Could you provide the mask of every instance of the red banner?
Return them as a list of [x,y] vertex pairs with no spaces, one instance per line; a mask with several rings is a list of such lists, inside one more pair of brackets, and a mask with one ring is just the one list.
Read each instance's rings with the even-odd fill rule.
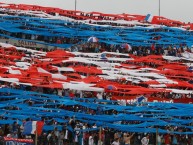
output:
[[18,139],[12,138],[4,137],[5,144],[8,145],[33,145],[34,144],[32,139]]

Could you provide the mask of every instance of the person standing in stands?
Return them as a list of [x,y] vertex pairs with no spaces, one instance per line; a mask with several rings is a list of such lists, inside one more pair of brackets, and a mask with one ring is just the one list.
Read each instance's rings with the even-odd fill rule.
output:
[[155,138],[154,134],[149,134],[149,145],[153,145],[156,144],[156,136]]
[[125,145],[131,145],[131,139],[135,133],[134,133],[131,135],[127,134],[129,133],[124,133],[124,139]]
[[178,143],[177,136],[175,135],[173,135],[172,141],[172,145],[178,145]]
[[0,127],[0,136],[4,136],[4,132],[2,127]]
[[[42,133],[42,135],[38,137],[38,144],[41,145],[47,145],[48,144],[47,135],[46,137],[47,134],[46,133]],[[60,145],[60,144],[59,143],[59,145]]]
[[92,132],[89,137],[89,141],[88,145],[94,145],[94,138]]
[[65,124],[63,131],[64,129],[64,140],[65,144],[68,144],[73,142],[73,138],[72,127],[71,129],[67,128],[67,127]]
[[170,145],[171,143],[171,138],[170,134],[166,134],[164,137],[165,143],[165,145]]
[[151,54],[154,54],[155,52],[155,48],[156,50],[154,42],[151,46]]
[[162,138],[160,134],[158,134],[158,145],[161,145]]
[[16,138],[17,140],[18,136],[18,135],[16,131],[14,131],[12,135],[12,138]]
[[116,138],[111,145],[120,145],[119,140],[119,138]]
[[12,132],[17,132],[18,130],[18,125],[16,121],[14,121],[12,125]]
[[136,145],[140,145],[141,143],[141,135],[137,133],[135,133],[133,144]]
[[104,144],[106,145],[110,145],[111,143],[111,139],[112,131],[111,133],[109,129],[105,129],[104,134],[105,138],[104,139]]
[[145,136],[144,136],[141,141],[142,145],[148,145],[149,143],[149,135]]
[[55,135],[53,131],[52,131],[49,138],[48,143],[50,145],[56,145],[58,141],[57,142],[57,137]]
[[64,143],[64,132],[62,130],[59,134],[58,139],[58,143],[59,145],[63,145]]

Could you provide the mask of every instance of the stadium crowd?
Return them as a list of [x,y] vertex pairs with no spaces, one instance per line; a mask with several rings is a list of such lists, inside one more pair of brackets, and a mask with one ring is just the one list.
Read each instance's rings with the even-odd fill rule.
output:
[[[94,122],[80,120],[76,118],[76,116],[71,117],[67,116],[62,117],[66,122],[59,122],[51,117],[47,118],[41,117],[41,120],[47,125],[58,126],[62,126],[62,128],[54,127],[54,130],[43,130],[42,134],[38,138],[38,145],[156,145],[193,145],[193,135],[175,134],[172,132],[192,132],[192,123],[189,123],[190,128],[178,127],[170,125],[158,127],[167,130],[167,133],[135,133],[129,131],[125,132],[115,129],[111,129],[105,126],[101,127]],[[160,55],[180,57],[182,52],[193,52],[193,47],[189,47],[185,45],[177,46],[173,45],[165,47],[154,43],[150,46],[133,46],[117,45],[101,43],[82,43],[79,38],[55,37],[51,37],[40,35],[7,32],[3,28],[0,32],[1,34],[20,39],[35,40],[49,43],[64,44],[76,44],[69,48],[68,51],[75,52],[86,52],[97,53],[106,51],[110,52],[125,53],[137,56]],[[113,101],[112,96],[116,94],[107,89],[104,93],[99,93],[87,91],[80,91],[65,89],[55,89],[32,86],[28,86],[0,81],[0,88],[11,88],[26,91],[32,91],[40,93],[53,94],[58,95],[61,97],[67,96],[72,102],[74,100],[87,103],[91,97],[94,99],[93,104],[107,104],[111,102],[113,105],[135,106],[136,105],[143,106],[147,105],[146,102],[140,103],[125,103],[118,101]],[[95,109],[79,105],[61,105],[55,104],[54,109],[62,109],[70,112],[94,115],[110,115],[125,114],[128,112],[117,111],[116,109],[108,110],[103,110],[99,107]],[[0,124],[0,136],[5,136],[13,138],[31,138],[35,140],[35,135],[23,135],[25,121],[32,121],[32,118],[26,118],[20,125],[16,119],[12,124]],[[148,95],[144,93],[144,97],[149,97],[173,99],[186,98],[193,98],[193,94],[182,94],[167,92],[159,92]],[[117,124],[127,125],[132,124],[137,124],[142,123],[139,121],[121,121]],[[27,107],[32,107],[39,102],[30,99],[23,102],[29,106]],[[122,85],[130,85],[131,82],[117,78],[116,82]],[[20,28],[23,30],[33,30],[32,27],[25,23]],[[140,65],[146,65],[155,68],[156,66],[153,62],[151,63],[141,62]],[[21,108],[12,106],[5,109],[9,110],[19,110]],[[56,103],[53,100],[45,100],[45,104],[45,107],[49,108],[50,106],[46,104],[48,102]],[[0,120],[8,120],[4,113],[0,115]],[[99,17],[99,19],[108,20],[112,20],[108,17]],[[14,12],[5,12],[0,14],[7,14],[14,15]],[[4,96],[9,95],[9,92],[5,93],[1,93],[0,96]],[[66,27],[71,27],[72,24],[65,23]],[[147,84],[131,84],[134,85],[140,85],[146,87]],[[36,28],[44,29],[46,26],[40,26]],[[39,49],[36,50],[49,51],[53,50]],[[0,97],[0,101],[8,100]],[[117,25],[113,23],[103,23],[106,24]],[[0,144],[3,144],[3,139],[1,138]],[[50,80],[45,80],[45,83],[49,83]],[[12,18],[12,20],[18,20],[18,18]],[[109,99],[110,102],[103,103]],[[152,40],[159,39],[153,37]],[[92,17],[92,15],[87,15],[88,17]],[[188,86],[185,90],[189,90]],[[103,102],[97,100],[105,100]],[[47,29],[51,32],[53,30]],[[124,94],[117,94],[122,96]],[[1,38],[5,38],[2,35]],[[139,114],[143,116],[145,114]],[[190,116],[188,119],[192,119]],[[81,15],[84,16],[83,12]],[[192,84],[193,82],[188,82]]]
[[[156,145],[156,134],[150,133],[140,133],[122,132],[115,129],[110,129],[106,127],[102,128],[102,127],[96,125],[96,123],[85,122],[77,119],[74,115],[73,117],[63,117],[67,121],[62,123],[55,120],[51,117],[47,118],[42,117],[42,121],[47,125],[52,125],[54,126],[59,125],[63,127],[59,131],[56,126],[53,131],[43,131],[41,136],[38,137],[38,145]],[[158,145],[189,145],[193,144],[193,135],[178,135],[172,133],[175,131],[181,132],[186,131],[191,131],[191,129],[181,127],[169,126],[161,127],[169,132],[166,134],[157,134],[157,141]],[[32,120],[28,117],[20,126],[16,121],[12,124],[1,125],[0,130],[0,136],[5,136],[13,138],[30,138],[35,139],[34,135],[27,136],[22,134],[24,127],[24,122]],[[81,106],[82,105],[56,105],[55,108],[62,109],[73,112],[82,112],[86,114],[99,115],[99,114],[114,115],[125,112],[121,112],[114,110],[109,110],[105,111],[98,107],[97,110]],[[22,89],[28,91],[31,89],[34,91],[40,92],[44,90],[44,89],[35,88],[31,87],[25,87],[21,85],[15,85],[8,83],[1,82],[1,87],[8,87],[16,89]],[[72,100],[77,100],[81,99],[81,94],[73,94],[73,92],[69,90],[63,90],[62,96],[68,96]],[[120,124],[136,124],[140,123],[140,121],[121,121]],[[89,92],[83,92],[82,97],[82,101],[89,102],[85,97],[91,95]],[[30,99],[23,102],[31,106],[36,105],[36,102]],[[45,89],[50,91],[45,93],[53,94],[57,90]],[[97,99],[92,103],[97,104],[103,104],[103,102],[98,102],[97,100],[102,98]],[[2,120],[6,120],[6,116],[5,118],[4,115],[0,115]],[[19,110],[19,108],[14,108],[14,107],[9,110]],[[118,105],[120,102],[114,101],[113,103]],[[4,97],[7,93],[1,93]],[[44,100],[47,102],[55,100]],[[139,105],[146,105],[145,102]],[[132,105],[137,105],[135,104],[129,104]],[[190,126],[193,124],[189,124]],[[3,101],[3,99],[0,100]]]
[[[59,123],[51,118],[42,118],[42,121],[49,125],[62,125],[62,130],[58,130],[57,127],[52,131],[43,131],[42,135],[38,137],[38,145],[156,145],[156,135],[151,133],[141,133],[121,132],[114,129],[102,128],[94,123],[92,124],[83,122],[78,120],[74,117],[65,117],[66,123]],[[119,45],[110,45],[95,43],[88,43],[85,44],[74,46],[69,49],[69,51],[92,52],[100,52],[107,51],[114,52],[129,53],[138,56],[147,56],[153,54],[159,55],[178,56],[185,51],[191,52],[192,50],[190,48],[182,46],[181,48],[176,49],[174,45],[165,49],[153,45],[150,47],[133,47],[130,50],[123,48]],[[67,89],[65,90],[55,89],[51,89],[36,87],[27,86],[21,85],[16,85],[12,83],[1,82],[1,88],[7,88],[22,89],[28,91],[33,91],[43,93],[51,94],[55,94],[61,96],[69,96],[72,100],[77,98],[93,98],[107,100],[111,100],[114,94],[108,91],[104,93],[98,93],[86,91],[76,91]],[[167,134],[158,134],[157,139],[158,145],[193,145],[193,135],[177,135],[172,133],[173,131],[177,131],[181,132],[186,131],[191,131],[190,129],[182,128],[177,128],[174,126],[167,126],[163,129],[169,130]],[[5,125],[1,125],[0,131],[0,135],[15,138],[35,138],[35,135],[29,136],[24,136],[22,133],[23,129],[23,125],[25,122],[30,120],[30,118],[23,121],[22,125],[19,125],[16,120],[12,125],[7,124]],[[74,112],[83,112],[87,114],[106,114],[111,115],[120,113],[115,110],[105,111],[98,109],[99,110],[94,110],[77,105],[75,106],[67,106],[64,105],[55,107],[58,108]],[[193,98],[193,94],[173,94],[169,92],[161,92],[163,93],[151,94],[151,96],[156,97],[172,99],[179,98]],[[130,82],[123,80],[117,80],[116,81],[121,84],[129,84]],[[122,121],[121,124],[133,124],[140,123],[134,121],[130,122]],[[36,102],[29,100],[25,102],[30,106],[33,106]],[[120,105],[124,105],[119,102],[114,102]],[[1,114],[1,119],[6,119]],[[135,104],[123,104],[126,105],[137,105]],[[82,129],[87,130],[82,133]],[[18,108],[11,108],[14,109],[20,109]],[[139,105],[145,105],[144,103]],[[142,86],[145,84],[141,84]],[[93,103],[97,103],[97,101]]]

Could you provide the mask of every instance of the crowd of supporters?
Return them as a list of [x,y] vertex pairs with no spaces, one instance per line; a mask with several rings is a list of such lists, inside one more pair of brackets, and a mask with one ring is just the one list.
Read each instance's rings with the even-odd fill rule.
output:
[[[174,131],[182,132],[185,131],[191,131],[191,129],[181,128],[171,126],[161,127],[164,129],[168,130],[168,134],[159,134],[157,135],[149,133],[138,133],[124,132],[118,131],[114,129],[104,128],[97,126],[95,122],[93,124],[80,121],[75,117],[67,117],[63,118],[68,122],[60,123],[55,120],[51,118],[42,118],[46,125],[61,125],[63,129],[59,130],[56,126],[53,131],[43,131],[41,136],[38,137],[38,145],[155,145],[157,140],[158,145],[193,145],[193,135],[178,135],[171,133]],[[153,44],[147,47],[143,46],[131,46],[131,49],[125,48],[120,45],[113,45],[102,43],[86,43],[82,44],[78,44],[71,47],[68,50],[72,52],[93,52],[97,53],[105,51],[121,53],[127,53],[138,56],[147,56],[153,54],[157,55],[176,56],[180,57],[184,51],[193,52],[193,49],[183,45],[178,48],[175,46],[168,46],[165,48],[160,45]],[[10,83],[0,82],[2,88],[11,88],[50,94],[55,94],[61,96],[67,96],[71,98],[71,100],[75,100],[78,98],[91,98],[107,100],[112,100],[113,93],[108,91],[103,93],[99,93],[86,91],[78,91],[66,89],[65,90],[57,89],[51,89],[36,87],[27,87],[23,85],[15,85],[14,83]],[[10,34],[2,29],[0,33],[23,39],[28,39],[41,41],[50,43],[65,44],[72,44],[81,43],[78,38],[65,38],[49,37],[34,35],[18,33]],[[16,121],[12,124],[1,125],[0,130],[0,136],[5,136],[13,138],[31,138],[35,139],[34,135],[27,136],[22,134],[23,132],[25,122],[31,120],[29,117],[28,119],[24,120],[22,125],[19,125]],[[115,115],[119,113],[125,113],[114,110],[103,111],[100,107],[96,110],[80,106],[80,105],[71,106],[63,105],[55,105],[56,108],[62,109],[74,112],[82,112],[93,115],[98,114]],[[165,98],[169,99],[186,98],[193,98],[193,94],[177,94],[169,92],[163,92],[161,93],[157,93],[151,94],[152,97]],[[119,124],[136,124],[140,122],[134,121],[123,121]],[[130,84],[131,82],[124,80],[117,80],[116,81],[121,84]],[[33,106],[36,102],[29,100],[23,102],[29,105],[29,106]],[[28,26],[24,25],[22,28],[25,30],[31,30]],[[115,101],[115,105],[123,105],[122,103]],[[1,115],[1,120],[6,120],[5,116]],[[149,63],[148,66],[154,67],[154,64]],[[14,108],[13,106],[12,110],[19,110],[19,108]],[[126,105],[137,105],[135,104],[123,104]],[[145,64],[144,62],[141,62],[141,66]],[[100,19],[110,19],[104,17]],[[139,85],[144,86],[144,83]],[[95,104],[100,103],[96,101]],[[86,130],[83,132],[79,130]],[[51,100],[44,100],[47,101],[53,101]],[[141,105],[146,105],[142,103]],[[190,126],[193,124],[189,124]]]
[[[64,119],[68,121],[62,123],[55,120],[51,118],[53,117],[47,118],[41,117],[45,124],[54,126],[61,125],[63,129],[59,130],[56,126],[53,131],[43,131],[41,136],[38,137],[38,145],[129,145],[156,145],[156,137],[159,145],[189,145],[193,144],[193,135],[176,135],[172,133],[175,131],[181,132],[186,131],[190,131],[192,130],[181,127],[169,126],[161,127],[169,132],[166,134],[160,134],[156,136],[156,134],[146,133],[136,133],[124,132],[118,131],[114,129],[110,129],[106,127],[102,128],[102,127],[96,125],[96,123],[92,123],[83,122],[77,119],[74,115],[73,117],[64,117]],[[24,122],[32,120],[29,118],[25,120],[24,119],[22,125],[19,125],[16,121],[12,124],[1,125],[0,130],[0,136],[5,136],[13,138],[30,138],[35,139],[34,135],[27,136],[22,134],[24,127]],[[106,111],[99,108],[97,110],[84,107],[80,105],[69,106],[67,105],[56,105],[55,108],[62,109],[69,111],[76,112],[82,112],[88,114],[97,115],[102,114],[111,115],[115,115],[121,113],[125,113],[114,110],[110,110]],[[13,83],[7,83],[1,82],[1,87],[5,87],[29,91],[30,90],[45,93],[56,94],[58,93],[56,89],[41,89],[37,87],[27,87],[27,88],[22,85],[13,85]],[[90,95],[90,97],[94,97],[95,94],[90,94],[90,92],[77,92],[75,93],[69,90],[63,90],[62,96],[67,96],[71,98],[71,100],[78,100],[80,97],[85,98],[84,101],[87,102],[86,98]],[[120,124],[136,124],[141,123],[138,121],[121,121]],[[32,106],[36,104],[36,101],[27,100],[23,103],[29,104],[27,105]],[[96,98],[95,104],[100,104],[103,102],[98,102],[97,99],[107,99],[107,95],[106,97],[103,93],[103,98]],[[9,110],[19,110],[19,108],[13,108],[13,107]],[[3,120],[7,119],[2,114],[1,119]],[[119,104],[119,102],[115,101],[110,103]],[[49,101],[55,101],[53,100],[45,100],[46,102]],[[146,105],[144,102],[140,105]],[[7,95],[4,93],[0,95]],[[86,130],[83,132],[79,130]],[[129,105],[135,105],[134,103]]]
[[[156,143],[156,136],[155,134],[139,133],[130,133],[118,131],[111,129],[106,128],[102,128],[98,130],[92,131],[88,131],[82,132],[78,130],[81,129],[93,129],[97,128],[96,124],[90,125],[86,123],[83,123],[79,121],[74,118],[67,118],[68,120],[67,124],[63,124],[63,128],[59,131],[56,126],[56,128],[52,131],[44,132],[41,133],[43,134],[38,137],[38,145],[129,145],[155,145]],[[175,129],[176,128],[167,126],[166,128],[168,132],[167,134],[158,134],[157,137],[157,141],[158,145],[192,145],[193,141],[193,136],[191,135],[177,135],[170,133],[171,132],[175,130]],[[22,124],[21,126],[16,123],[18,122],[15,122],[11,125],[9,125],[1,126],[0,131],[1,136],[5,136],[13,138],[22,138],[31,139],[29,138],[35,139],[35,135],[27,136],[22,135],[23,128]],[[49,123],[54,125],[56,122],[53,120]],[[25,123],[25,121],[22,122]],[[135,123],[137,122],[132,122]]]
[[151,46],[131,46],[131,48],[125,48],[121,45],[112,45],[100,43],[84,43],[86,44],[75,45],[68,49],[73,52],[75,51],[86,52],[96,52],[94,53],[106,51],[110,52],[127,53],[133,54],[139,56],[146,56],[154,54],[157,55],[164,55],[180,57],[182,53],[186,51],[189,52],[193,52],[193,47],[189,47],[185,45],[181,45],[178,49],[177,46],[173,45],[165,47],[161,45],[152,44]]
[[[96,124],[88,124],[84,122],[79,121],[74,117],[69,117],[64,119],[69,121],[65,123],[59,123],[51,118],[47,119],[43,118],[41,119],[49,125],[54,125],[59,124],[63,126],[61,131],[56,128],[52,131],[46,132],[44,131],[41,136],[38,137],[38,144],[41,145],[100,145],[101,141],[103,145],[144,145],[156,145],[156,134],[133,133],[127,132],[122,132],[112,129],[104,128],[96,129],[98,128]],[[177,49],[173,46],[164,49],[158,46],[154,45],[150,47],[134,47],[130,50],[125,49],[118,45],[108,45],[96,43],[88,43],[80,45],[71,47],[69,51],[96,52],[101,52],[106,51],[115,52],[130,53],[134,55],[141,56],[146,56],[152,54],[160,55],[179,56],[182,52],[187,51],[192,52],[191,48],[183,46]],[[34,91],[42,93],[53,94],[64,96],[68,96],[72,98],[72,101],[75,97],[82,98],[94,98],[99,99],[110,100],[114,93],[98,93],[86,91],[76,91],[67,89],[65,90],[41,88],[39,87],[28,87],[21,85],[14,85],[13,83],[9,83],[1,82],[1,87],[5,87],[19,89],[23,89],[29,91]],[[189,145],[193,144],[193,136],[189,135],[175,135],[169,132],[177,131],[181,132],[186,131],[190,129],[179,128],[168,126],[164,129],[168,130],[168,134],[160,134],[157,136],[157,140],[160,145]],[[26,136],[22,135],[23,125],[20,125],[15,122],[11,125],[1,125],[0,131],[0,135],[15,138],[35,138],[35,136]],[[63,109],[75,112],[82,112],[94,115],[95,114],[109,114],[107,115],[117,114],[118,112],[114,110],[108,111],[96,110],[86,108],[82,108],[82,107],[78,105],[76,106],[57,106],[57,108]],[[155,97],[174,99],[177,98],[193,98],[193,94],[174,94],[167,92],[162,93],[156,93],[151,95]],[[116,80],[121,84],[129,84],[130,82],[123,80]],[[94,129],[94,131],[87,131],[83,132],[79,131],[79,129]],[[32,106],[36,102],[29,101],[24,102]],[[138,122],[121,122],[121,124],[134,124]],[[23,123],[31,119],[23,120]],[[125,104],[128,105],[135,105],[133,104]],[[5,119],[3,116],[1,119]]]

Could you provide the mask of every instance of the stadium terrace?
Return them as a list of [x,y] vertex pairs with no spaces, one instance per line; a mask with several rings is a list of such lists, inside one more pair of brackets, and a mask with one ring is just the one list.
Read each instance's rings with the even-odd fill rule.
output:
[[124,14],[107,14],[96,12],[87,13],[80,11],[63,10],[58,8],[43,7],[34,5],[20,5],[0,3],[0,118],[0,144],[52,145],[142,145],[168,144],[193,145],[193,139],[193,63],[193,24],[172,20],[162,17],[147,15],[148,16]]

